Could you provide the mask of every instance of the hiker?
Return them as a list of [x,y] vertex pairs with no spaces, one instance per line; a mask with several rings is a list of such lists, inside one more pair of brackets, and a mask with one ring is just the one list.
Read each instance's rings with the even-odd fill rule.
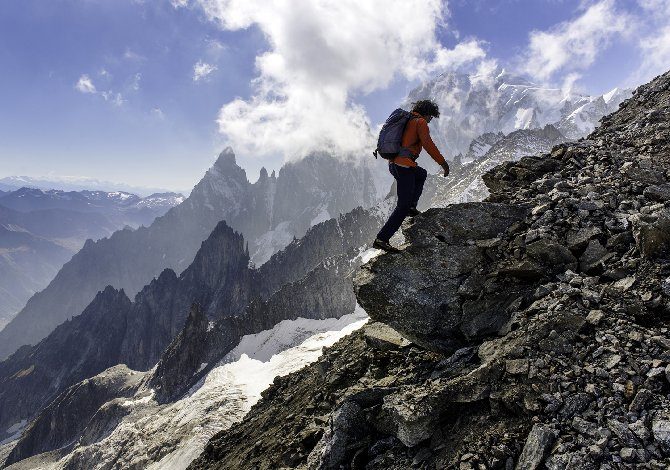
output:
[[[426,150],[433,160],[443,168],[445,178],[449,173],[449,166],[431,138],[428,123],[434,118],[438,118],[440,113],[437,104],[430,100],[423,100],[413,103],[412,111],[402,133],[402,137],[397,155],[389,157],[383,153],[382,156],[389,159],[389,170],[397,183],[397,205],[387,221],[378,234],[372,246],[388,252],[399,252],[399,250],[390,244],[389,240],[400,227],[404,219],[408,216],[414,216],[421,213],[417,208],[417,204],[422,192],[427,175],[427,171],[417,165],[416,161],[422,149]],[[387,121],[386,127],[396,113],[400,114],[408,112],[401,110],[396,110]],[[380,144],[383,139],[384,127],[380,136]]]

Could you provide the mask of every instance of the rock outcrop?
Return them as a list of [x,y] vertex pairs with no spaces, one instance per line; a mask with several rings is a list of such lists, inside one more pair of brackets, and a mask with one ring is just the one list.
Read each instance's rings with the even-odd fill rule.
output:
[[[357,295],[362,306],[374,320],[386,323],[417,344],[437,352],[450,353],[499,330],[508,320],[522,299],[532,288],[512,279],[496,279],[490,275],[497,270],[490,254],[500,235],[513,224],[519,224],[530,210],[523,206],[489,203],[468,203],[450,206],[445,209],[432,209],[413,219],[413,226],[404,233],[409,246],[396,256],[381,257],[371,265],[367,265],[356,278]],[[426,260],[433,260],[432,269],[426,270]]]
[[[667,236],[670,207],[662,194],[670,179],[670,71],[641,88],[584,141],[556,146],[550,154],[502,164],[483,177],[491,193],[488,201],[428,211],[403,228],[408,247],[401,253],[380,256],[362,267],[354,281],[358,298],[372,319],[393,326],[399,333],[382,333],[373,325],[346,338],[325,352],[319,362],[289,376],[278,378],[242,423],[215,436],[191,468],[365,468],[369,469],[444,468],[566,469],[668,468],[670,464],[670,241]],[[392,341],[399,334],[414,342]]]

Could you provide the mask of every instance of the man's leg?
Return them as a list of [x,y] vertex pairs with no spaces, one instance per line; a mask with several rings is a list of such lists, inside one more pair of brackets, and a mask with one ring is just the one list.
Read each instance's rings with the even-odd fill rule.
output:
[[414,174],[415,178],[414,183],[414,188],[411,202],[410,206],[413,208],[416,208],[420,197],[422,193],[423,189],[427,176],[427,171],[422,168],[418,166],[414,168]]
[[401,167],[391,163],[390,170],[397,183],[397,197],[398,195],[397,205],[386,223],[382,228],[377,236],[378,239],[383,241],[388,242],[400,227],[403,221],[407,215],[411,205],[414,192],[415,178],[414,173],[414,169]]

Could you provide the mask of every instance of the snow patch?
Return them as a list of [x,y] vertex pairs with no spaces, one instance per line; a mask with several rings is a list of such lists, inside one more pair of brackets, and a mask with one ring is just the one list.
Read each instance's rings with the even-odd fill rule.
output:
[[277,225],[274,229],[265,233],[254,241],[255,250],[251,256],[251,260],[257,267],[265,263],[271,258],[273,254],[279,251],[289,245],[293,239],[294,234],[290,227],[290,221],[283,221]]
[[310,221],[310,226],[313,226],[319,223],[329,220],[331,217],[325,205],[321,205],[317,210],[318,210],[318,214]]
[[357,263],[359,260],[361,264],[364,264],[383,253],[383,251],[378,249],[372,248],[368,248],[356,256],[352,261],[352,263]]
[[514,129],[527,129],[532,127],[534,114],[534,108],[519,108],[516,112],[515,117]]
[[[75,447],[71,454],[58,462],[55,468],[62,468],[68,465],[95,470],[106,468],[113,464],[126,468],[168,469],[173,470],[185,469],[200,454],[211,437],[242,419],[276,377],[291,373],[317,360],[325,347],[331,346],[339,340],[362,326],[368,319],[362,308],[357,307],[354,313],[338,319],[314,320],[302,319],[282,321],[271,330],[243,337],[240,343],[227,357],[228,362],[222,361],[180,400],[167,405],[158,405],[153,398],[153,390],[148,394],[146,390],[124,403],[130,411],[113,431],[103,439],[91,445]],[[158,461],[153,461],[156,455],[164,456]]]
[[1,441],[0,442],[0,446],[5,444],[13,441],[19,438],[23,429],[27,426],[27,422],[25,419],[7,428],[6,433],[10,435],[9,437]]
[[343,331],[350,325],[363,320],[367,320],[367,314],[359,307],[354,313],[342,317],[338,319],[334,318],[322,320],[299,318],[295,320],[285,320],[280,322],[271,330],[267,330],[257,334],[244,336],[236,348],[226,355],[224,362],[235,362],[246,356],[250,360],[267,361],[280,352],[298,345],[316,333],[322,334],[328,332]]

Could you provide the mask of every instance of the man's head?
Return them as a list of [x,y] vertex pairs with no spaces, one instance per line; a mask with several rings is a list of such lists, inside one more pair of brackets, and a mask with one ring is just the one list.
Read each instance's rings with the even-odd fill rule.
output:
[[412,103],[413,108],[412,109],[413,112],[416,112],[422,116],[429,122],[433,117],[438,118],[440,114],[439,110],[438,105],[431,100],[420,100]]

